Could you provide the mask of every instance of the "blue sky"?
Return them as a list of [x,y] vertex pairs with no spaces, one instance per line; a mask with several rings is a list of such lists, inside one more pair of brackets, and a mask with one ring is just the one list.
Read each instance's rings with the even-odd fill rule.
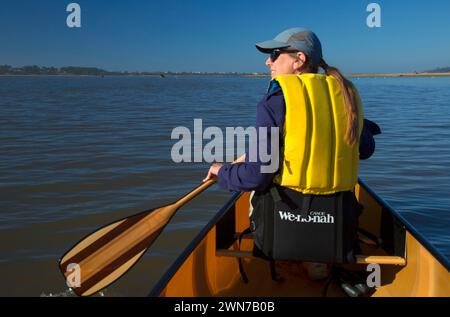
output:
[[[344,1],[322,0],[311,1],[219,0],[166,0],[162,1],[116,0],[41,0],[37,1],[11,0],[1,0],[0,5],[0,64],[19,66],[34,64],[42,66],[93,66],[111,70],[148,71],[217,71],[266,72],[264,64],[265,56],[254,49],[254,43],[272,38],[286,28],[298,26],[311,28],[318,35],[322,42],[325,60],[331,65],[339,67],[345,72],[399,72],[420,71],[436,67],[450,66],[450,0],[419,1],[415,0],[366,1],[360,0]],[[71,29],[66,26],[66,5],[75,1],[81,5],[81,29]],[[381,28],[369,28],[366,24],[366,7],[371,1],[381,5]]]

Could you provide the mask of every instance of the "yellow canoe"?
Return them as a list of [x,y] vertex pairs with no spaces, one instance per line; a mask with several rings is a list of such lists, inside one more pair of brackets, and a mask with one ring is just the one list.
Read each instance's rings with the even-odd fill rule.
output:
[[[223,296],[244,297],[250,296],[279,297],[309,297],[322,296],[326,280],[313,281],[307,275],[301,263],[297,262],[276,262],[276,273],[285,279],[281,282],[272,281],[268,261],[250,256],[253,245],[252,237],[243,239],[239,250],[237,236],[249,226],[248,212],[249,208],[249,193],[236,193],[231,198],[189,245],[150,292],[150,296],[173,297]],[[372,289],[371,296],[382,297],[437,296],[450,296],[450,262],[440,254],[399,214],[380,198],[364,182],[360,181],[355,190],[358,200],[364,207],[364,211],[359,220],[360,226],[372,239],[362,236],[362,254],[358,255],[356,264],[346,265],[346,269],[365,270],[370,263],[378,263],[380,269],[381,285]],[[332,282],[327,292],[327,296],[346,296],[339,284]],[[249,283],[243,283],[238,265],[238,258],[241,258]],[[373,243],[373,236],[377,237],[379,244]]]

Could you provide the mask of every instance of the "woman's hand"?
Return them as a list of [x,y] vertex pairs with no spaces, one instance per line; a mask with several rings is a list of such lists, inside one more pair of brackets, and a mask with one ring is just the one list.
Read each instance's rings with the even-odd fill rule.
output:
[[218,175],[220,168],[224,165],[220,163],[215,163],[213,164],[212,164],[205,179],[203,179],[203,182],[205,182],[211,179],[212,179]]

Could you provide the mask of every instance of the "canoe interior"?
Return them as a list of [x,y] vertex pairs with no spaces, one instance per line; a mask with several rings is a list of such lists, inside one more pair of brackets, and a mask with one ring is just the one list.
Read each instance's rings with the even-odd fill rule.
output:
[[[205,296],[231,296],[240,297],[253,296],[276,297],[322,297],[326,281],[313,281],[308,278],[301,262],[278,261],[276,265],[277,273],[284,278],[284,282],[276,282],[271,279],[270,270],[268,262],[254,257],[242,257],[243,266],[249,279],[248,283],[243,283],[238,266],[238,259],[232,255],[237,251],[252,251],[253,239],[243,239],[239,250],[236,235],[249,227],[249,193],[244,193],[235,195],[196,237],[151,291],[150,296],[190,297]],[[370,190],[364,183],[360,182],[355,190],[358,200],[364,207],[364,211],[359,220],[360,227],[379,238],[382,247],[362,243],[362,256],[380,256],[381,278],[381,286],[373,289],[372,296],[384,297],[399,296],[450,296],[450,266],[447,260],[440,255],[400,216]],[[346,296],[337,283],[331,283],[327,296]],[[368,265],[363,263],[345,266],[353,270],[365,270]],[[392,259],[396,264],[386,264]]]

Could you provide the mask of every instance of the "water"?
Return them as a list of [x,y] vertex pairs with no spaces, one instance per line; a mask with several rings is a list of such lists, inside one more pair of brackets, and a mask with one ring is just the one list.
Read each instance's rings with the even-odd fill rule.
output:
[[[209,165],[205,163],[174,164],[170,156],[171,147],[177,140],[171,140],[171,130],[179,125],[193,129],[193,118],[202,118],[204,127],[251,126],[255,121],[255,106],[267,88],[267,79],[227,77],[49,77],[0,77],[0,242],[1,296],[71,296],[57,267],[58,258],[85,235],[106,224],[149,208],[164,205],[178,198],[200,183]],[[365,116],[380,124],[384,133],[376,138],[377,146],[375,155],[361,165],[361,176],[374,190],[397,210],[443,254],[450,259],[450,198],[446,190],[450,183],[450,77],[440,78],[376,78],[354,79],[365,103]],[[190,241],[231,195],[215,186],[180,210],[151,249],[126,276],[103,292],[101,296],[145,296],[153,285]]]

